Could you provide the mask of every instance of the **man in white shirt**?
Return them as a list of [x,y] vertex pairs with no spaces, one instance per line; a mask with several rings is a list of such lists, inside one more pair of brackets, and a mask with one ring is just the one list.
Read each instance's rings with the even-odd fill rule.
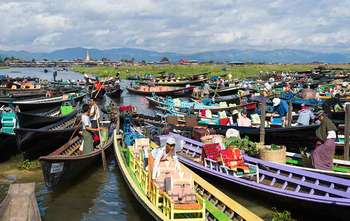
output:
[[99,130],[91,127],[91,123],[89,115],[89,112],[90,108],[88,104],[84,104],[82,107],[82,113],[81,117],[82,127],[83,146],[82,144],[83,149],[83,153],[86,154],[92,152],[94,147],[94,143],[92,135],[92,132],[95,132]]
[[161,161],[166,161],[172,159],[176,160],[177,161],[177,165],[178,167],[178,162],[175,151],[175,139],[171,137],[169,137],[166,142],[166,143],[165,147],[161,147],[153,150],[151,153],[152,157],[153,157],[152,174],[152,180],[156,179],[159,168],[159,165]]
[[92,128],[98,128],[97,120],[98,121],[99,121],[101,116],[100,110],[96,102],[96,99],[92,99],[91,107],[90,112],[91,122]]

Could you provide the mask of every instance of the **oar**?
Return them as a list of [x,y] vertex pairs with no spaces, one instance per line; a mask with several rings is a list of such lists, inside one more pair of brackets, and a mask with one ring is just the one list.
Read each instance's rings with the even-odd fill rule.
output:
[[102,85],[98,90],[95,96],[94,97],[94,98],[98,98],[97,97],[102,88]]
[[102,141],[101,136],[100,128],[99,119],[97,119],[98,132],[99,134],[101,149],[101,153],[103,154],[101,154],[103,166],[104,171],[108,170],[107,169],[106,157],[105,154]]

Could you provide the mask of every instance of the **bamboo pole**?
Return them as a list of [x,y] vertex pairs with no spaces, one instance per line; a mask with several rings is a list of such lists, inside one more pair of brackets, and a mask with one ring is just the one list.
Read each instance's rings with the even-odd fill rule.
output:
[[107,169],[107,165],[106,158],[103,146],[100,128],[99,119],[97,119],[98,132],[99,134],[100,139],[101,153],[103,154],[101,154],[103,166],[104,171],[108,170]]
[[345,142],[344,149],[344,160],[349,160],[349,144],[350,126],[350,104],[346,104],[345,111],[345,124],[344,133],[345,139],[344,144]]
[[288,106],[287,122],[287,127],[291,127],[292,119],[292,104],[290,100]]
[[265,128],[266,112],[266,102],[267,101],[263,100],[260,105],[261,114],[260,119],[260,142],[263,146],[265,143]]

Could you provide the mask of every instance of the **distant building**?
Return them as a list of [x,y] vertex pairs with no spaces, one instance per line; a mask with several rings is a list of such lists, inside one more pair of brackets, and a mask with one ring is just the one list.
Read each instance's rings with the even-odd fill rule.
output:
[[88,50],[87,49],[86,54],[84,61],[86,62],[90,62],[91,60],[91,58]]
[[94,61],[90,55],[89,51],[87,49],[86,54],[84,61],[84,66],[97,66],[98,64],[95,60]]
[[178,61],[178,64],[183,65],[197,65],[200,63],[196,60],[190,60],[182,59]]

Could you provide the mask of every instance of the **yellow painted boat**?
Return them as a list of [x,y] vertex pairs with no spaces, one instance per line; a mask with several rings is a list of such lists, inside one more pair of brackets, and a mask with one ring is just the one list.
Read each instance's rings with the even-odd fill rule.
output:
[[196,191],[196,200],[200,206],[195,208],[186,208],[186,209],[177,207],[166,193],[159,191],[156,185],[150,184],[149,186],[148,177],[148,172],[144,170],[142,160],[135,158],[132,152],[127,148],[120,146],[121,136],[116,134],[114,130],[114,145],[117,162],[124,178],[134,196],[145,209],[157,220],[195,221],[204,220],[219,220],[262,221],[262,219],[229,197],[186,167],[181,164],[181,170],[190,173],[194,182],[194,188]]

